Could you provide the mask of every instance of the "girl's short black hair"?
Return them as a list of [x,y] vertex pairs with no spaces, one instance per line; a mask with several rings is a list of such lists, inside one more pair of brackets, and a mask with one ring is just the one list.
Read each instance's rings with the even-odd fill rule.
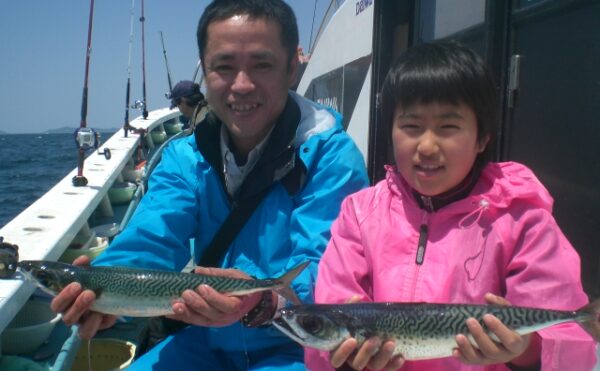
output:
[[207,32],[209,24],[213,22],[227,19],[235,15],[247,15],[252,19],[264,19],[269,21],[273,21],[280,25],[280,35],[281,41],[288,54],[288,63],[297,56],[297,50],[299,43],[299,36],[297,23],[295,15],[291,7],[282,0],[213,0],[206,8],[199,21],[197,32],[197,40],[200,58],[203,62],[208,35]]
[[406,108],[414,104],[426,104],[434,102],[444,102],[454,104],[463,103],[470,107],[477,116],[478,139],[480,143],[488,137],[489,141],[485,151],[479,156],[485,161],[491,160],[492,144],[498,125],[500,112],[496,89],[492,76],[483,60],[472,50],[465,46],[453,41],[436,41],[415,46],[408,49],[399,56],[386,76],[382,89],[382,114],[383,122],[389,125],[390,133],[393,123],[393,115],[397,106]]

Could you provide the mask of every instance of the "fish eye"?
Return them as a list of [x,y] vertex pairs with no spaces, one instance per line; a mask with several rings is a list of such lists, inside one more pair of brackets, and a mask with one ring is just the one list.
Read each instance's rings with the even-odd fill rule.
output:
[[294,315],[294,312],[290,310],[283,308],[285,309],[281,309],[281,316],[286,318],[288,319],[292,319]]
[[310,316],[304,317],[298,317],[298,322],[302,327],[306,331],[311,334],[315,335],[322,331],[324,327],[324,322],[321,318]]
[[51,273],[47,271],[43,270],[40,270],[32,272],[36,279],[45,286],[50,287],[53,283],[55,279]]
[[33,274],[39,282],[44,284],[46,285],[50,282],[50,278],[48,274],[46,272],[42,271],[38,271]]

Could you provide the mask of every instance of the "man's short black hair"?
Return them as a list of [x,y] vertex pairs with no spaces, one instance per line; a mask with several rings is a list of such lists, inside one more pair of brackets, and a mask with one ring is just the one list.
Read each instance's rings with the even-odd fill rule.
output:
[[209,24],[213,22],[227,19],[235,15],[247,15],[252,19],[264,19],[269,21],[273,21],[280,25],[281,31],[280,37],[283,46],[288,53],[288,63],[297,56],[297,50],[299,43],[299,38],[297,22],[293,11],[290,6],[282,0],[214,0],[206,8],[199,21],[197,32],[197,37],[200,59],[204,61],[204,53],[207,41],[207,32]]
[[418,45],[410,48],[400,55],[393,65],[387,75],[382,88],[382,120],[388,125],[391,133],[394,112],[397,106],[406,108],[414,104],[426,104],[437,102],[456,104],[463,103],[473,110],[477,118],[478,140],[481,144],[486,137],[491,139],[481,156],[485,160],[489,160],[491,155],[493,141],[499,122],[500,115],[498,97],[493,79],[484,61],[471,49],[454,41],[438,41]]

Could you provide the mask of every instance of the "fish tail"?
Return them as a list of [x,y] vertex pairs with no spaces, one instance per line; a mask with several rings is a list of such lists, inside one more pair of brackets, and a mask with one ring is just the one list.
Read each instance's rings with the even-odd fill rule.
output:
[[295,304],[301,304],[300,300],[297,296],[295,292],[290,286],[292,281],[307,267],[310,262],[307,261],[298,265],[277,279],[278,284],[273,290],[282,296],[290,301]]
[[581,322],[582,327],[594,338],[596,342],[600,342],[600,298],[593,301],[580,309],[579,312],[586,313],[589,315],[583,320]]

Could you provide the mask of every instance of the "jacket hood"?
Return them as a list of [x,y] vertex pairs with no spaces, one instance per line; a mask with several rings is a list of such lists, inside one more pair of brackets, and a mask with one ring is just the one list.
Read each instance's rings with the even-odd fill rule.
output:
[[[470,212],[479,207],[501,209],[509,208],[513,202],[523,202],[542,209],[552,212],[553,198],[531,170],[524,165],[516,162],[500,162],[496,163],[489,163],[483,168],[480,177],[475,186],[468,196],[446,206],[441,209],[450,209],[460,212]],[[412,189],[393,166],[386,166],[387,173],[386,178],[390,191],[407,201],[418,205],[412,194]]]

